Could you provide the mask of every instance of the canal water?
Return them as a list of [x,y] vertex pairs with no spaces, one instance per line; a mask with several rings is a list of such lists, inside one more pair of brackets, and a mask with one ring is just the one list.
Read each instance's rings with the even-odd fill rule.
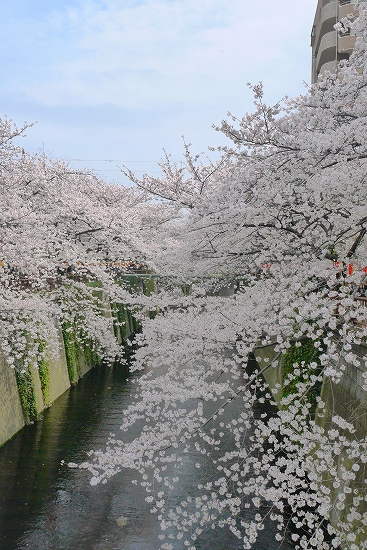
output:
[[[150,513],[150,505],[145,502],[146,492],[139,486],[132,483],[137,474],[129,470],[121,472],[105,484],[94,487],[89,484],[90,475],[87,471],[68,468],[65,464],[69,462],[81,462],[86,460],[86,452],[92,449],[103,449],[110,433],[117,433],[126,409],[133,399],[132,384],[125,366],[93,368],[79,383],[64,394],[45,412],[42,420],[21,430],[14,438],[0,449],[0,550],[158,550],[160,546],[158,536],[160,531],[157,518]],[[203,533],[196,546],[202,550],[238,550],[242,548],[241,542],[227,531],[209,530]],[[276,527],[269,523],[254,547],[255,550],[294,550],[294,545],[287,539],[280,545],[275,540]],[[194,462],[188,465],[180,486],[181,498],[186,498],[200,481],[201,472],[196,469]],[[174,545],[175,550],[184,550],[183,541],[175,540]]]

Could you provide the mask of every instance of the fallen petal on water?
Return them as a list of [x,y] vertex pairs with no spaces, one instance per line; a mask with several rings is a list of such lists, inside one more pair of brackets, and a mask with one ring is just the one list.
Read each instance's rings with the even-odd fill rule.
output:
[[127,518],[123,516],[120,517],[116,519],[116,523],[121,527],[126,526],[127,522],[128,522],[128,518]]

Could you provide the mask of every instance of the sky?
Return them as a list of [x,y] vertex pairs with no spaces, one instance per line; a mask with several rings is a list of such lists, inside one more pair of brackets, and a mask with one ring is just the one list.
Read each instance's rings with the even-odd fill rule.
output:
[[15,2],[3,2],[0,11],[0,117],[6,116],[18,124],[36,122],[21,145],[32,153],[43,149],[54,158],[63,158],[73,167],[89,166],[107,181],[127,182],[118,167],[126,165],[140,176],[145,172],[158,176],[163,149],[178,163],[183,157],[182,135],[192,146],[193,152],[207,152],[207,147],[225,144],[227,139],[211,127],[226,118],[228,111],[240,118],[253,108],[253,97],[246,83],[264,82],[266,103],[276,103],[286,95],[291,97],[305,92],[304,82],[310,84],[311,64],[310,36],[317,0],[19,0]]

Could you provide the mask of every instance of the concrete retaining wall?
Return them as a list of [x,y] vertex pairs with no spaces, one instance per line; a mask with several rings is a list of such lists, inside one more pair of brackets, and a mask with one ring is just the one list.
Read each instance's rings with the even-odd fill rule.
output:
[[0,357],[0,386],[1,390],[0,407],[0,444],[5,442],[24,426],[25,422],[23,415],[20,398],[18,393],[18,389],[14,371],[7,365],[2,357]]
[[[316,409],[315,418],[316,423],[327,431],[332,427],[332,416],[337,415],[344,419],[354,427],[355,431],[353,435],[356,439],[361,440],[367,437],[367,394],[363,387],[364,381],[363,374],[365,368],[362,362],[360,367],[347,363],[340,352],[338,369],[346,367],[339,383],[334,382],[328,378],[324,379],[321,392],[321,397],[325,404],[325,408],[321,411]],[[342,475],[339,488],[334,488],[332,482],[327,480],[331,477],[326,474],[323,482],[330,490],[330,497],[333,505],[330,519],[330,523],[336,527],[341,522],[349,523],[347,517],[352,499],[361,496],[364,500],[366,493],[367,465],[358,471],[355,480],[343,480]],[[282,393],[273,393],[277,384],[283,387],[283,357],[278,361],[274,361],[274,365],[265,370],[263,374],[275,401],[279,404],[279,397]],[[264,369],[276,356],[273,345],[256,349],[255,356],[260,369]],[[339,495],[342,495],[346,484],[353,490],[347,497],[344,510],[339,510],[336,506]],[[336,459],[336,468],[340,472],[344,466],[348,469],[348,460],[345,453],[341,453]],[[367,346],[354,346],[353,352],[361,357],[367,356]],[[356,544],[367,539],[367,531],[365,528],[357,535]],[[358,510],[363,514],[367,514],[367,502],[363,501]],[[343,550],[349,547],[342,545]],[[349,437],[348,433],[344,434]]]
[[[0,446],[8,440],[20,430],[26,423],[26,419],[23,412],[16,379],[15,370],[9,367],[2,356],[0,354]],[[59,329],[59,340],[60,354],[57,360],[49,358],[49,385],[48,389],[49,395],[49,403],[45,403],[38,368],[31,368],[32,382],[37,413],[41,414],[44,409],[51,404],[70,387],[71,383],[69,378],[69,374],[62,331]],[[125,326],[120,327],[116,325],[115,330],[117,341],[123,346],[126,340],[134,331],[133,320],[130,312],[125,307],[123,314],[125,322]],[[94,366],[90,359],[88,360],[81,349],[78,360],[76,379],[73,380],[74,383]],[[111,308],[107,306],[106,311],[107,316],[112,316]]]
[[[22,408],[14,369],[10,368],[2,357],[0,357],[0,445],[4,443],[22,428],[26,423]],[[51,403],[55,400],[70,387],[70,383],[67,364],[61,330],[60,331],[60,357],[56,360],[50,359],[49,364],[49,372],[50,376],[49,387],[49,399]],[[38,369],[35,366],[31,371],[37,412],[40,414],[46,408],[45,406]],[[82,376],[94,366],[86,363],[85,358],[82,353],[80,360],[80,371]]]

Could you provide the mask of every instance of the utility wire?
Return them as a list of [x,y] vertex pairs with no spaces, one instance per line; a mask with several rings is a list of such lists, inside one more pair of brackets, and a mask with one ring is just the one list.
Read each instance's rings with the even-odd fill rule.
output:
[[[121,174],[121,170],[109,169],[94,169],[93,167],[93,171],[96,172],[120,172]],[[134,173],[137,173],[144,172],[146,171],[140,170],[135,170]],[[161,172],[153,171],[149,171],[150,175],[152,173],[158,174]]]
[[[64,160],[83,162],[122,162],[137,163],[141,162],[152,163],[157,163],[161,162],[162,158],[161,160],[131,160],[111,159],[66,159]],[[170,161],[173,162],[182,162],[180,161]]]

